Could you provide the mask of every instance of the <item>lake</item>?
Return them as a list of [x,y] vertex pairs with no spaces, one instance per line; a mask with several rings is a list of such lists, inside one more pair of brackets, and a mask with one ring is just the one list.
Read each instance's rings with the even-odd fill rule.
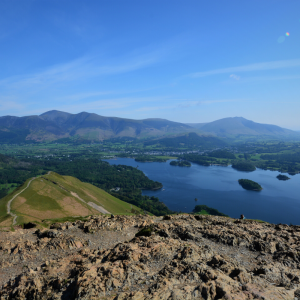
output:
[[[118,158],[111,160],[105,160],[112,164],[120,164],[137,167],[149,178],[155,181],[161,182],[164,185],[162,189],[155,191],[144,190],[142,195],[155,196],[167,205],[169,209],[176,211],[191,212],[197,204],[204,204],[210,207],[215,208],[233,218],[238,218],[243,213],[247,219],[260,219],[268,222],[300,225],[300,175],[291,176],[287,174],[291,179],[287,181],[280,181],[276,177],[280,172],[257,169],[255,172],[243,172],[235,170],[230,166],[226,167],[218,166],[201,166],[193,163],[191,167],[184,167],[172,166],[169,164],[170,160],[165,163],[159,163],[155,162],[145,163],[137,162],[129,158]],[[244,190],[238,183],[238,179],[249,179],[259,183],[262,186],[263,190],[259,192]],[[194,198],[198,198],[196,203]]]

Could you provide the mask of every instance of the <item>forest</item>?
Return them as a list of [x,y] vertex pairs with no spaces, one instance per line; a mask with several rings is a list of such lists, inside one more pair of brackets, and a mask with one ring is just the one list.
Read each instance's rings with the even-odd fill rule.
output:
[[171,161],[170,164],[170,165],[174,166],[187,167],[191,167],[191,163],[187,161],[181,160],[173,160],[175,161]]
[[205,166],[209,166],[212,163],[216,161],[216,159],[202,155],[196,154],[185,154],[180,156],[179,155],[179,159],[185,160],[188,161],[201,165]]
[[217,147],[223,147],[227,145],[227,143],[221,139],[216,137],[208,136],[200,136],[197,134],[192,132],[181,136],[169,138],[164,138],[156,140],[148,141],[144,142],[144,146],[146,146],[158,144],[163,147],[168,147],[166,148],[176,150],[179,148],[185,148],[192,149],[196,147],[204,147],[208,149],[214,148]]
[[209,153],[208,151],[207,156],[212,157],[218,158],[231,159],[236,159],[236,156],[232,153],[226,150],[215,150],[210,152]]
[[256,167],[255,166],[252,162],[248,161],[236,161],[232,162],[232,168],[233,168],[239,171],[255,171]]

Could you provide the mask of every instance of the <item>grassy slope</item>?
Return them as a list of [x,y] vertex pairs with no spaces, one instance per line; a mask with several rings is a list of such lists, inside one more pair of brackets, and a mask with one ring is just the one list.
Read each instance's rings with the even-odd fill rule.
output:
[[[102,190],[90,184],[82,182],[76,178],[69,176],[62,176],[53,172],[48,175],[41,176],[32,181],[29,187],[13,200],[11,207],[13,212],[18,215],[17,224],[32,221],[40,222],[45,219],[64,218],[72,216],[85,216],[95,214],[101,213],[88,205],[87,202],[92,202],[104,208],[114,214],[131,214],[131,208],[140,211],[137,207],[124,202],[114,197]],[[22,186],[10,194],[0,200],[0,227],[7,227],[8,220],[12,218],[6,214],[6,210],[7,202],[16,194],[26,187],[29,179]],[[71,192],[75,193],[87,203],[85,203],[76,198]]]
[[[113,196],[91,184],[82,182],[78,179],[70,176],[62,176],[65,180],[64,186],[68,188],[68,187],[73,191],[75,191],[78,195],[80,197],[88,202],[92,202],[103,207],[110,212],[114,214],[128,214],[131,210],[131,205],[114,197]],[[132,206],[133,209],[140,210],[140,209],[133,205]],[[81,187],[76,191],[74,187]],[[51,173],[54,174],[56,173]]]

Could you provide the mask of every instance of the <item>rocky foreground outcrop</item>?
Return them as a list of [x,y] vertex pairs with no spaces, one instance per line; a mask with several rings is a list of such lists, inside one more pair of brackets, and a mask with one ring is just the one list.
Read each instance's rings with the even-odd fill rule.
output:
[[134,300],[155,299],[208,299],[237,299],[241,300],[256,299],[289,300],[300,299],[300,226],[276,225],[246,220],[236,220],[224,217],[181,215],[160,218],[145,216],[117,216],[113,218],[102,216],[91,217],[86,221],[77,221],[73,223],[53,224],[49,230],[19,229],[12,233],[0,233],[0,299],[130,299]]

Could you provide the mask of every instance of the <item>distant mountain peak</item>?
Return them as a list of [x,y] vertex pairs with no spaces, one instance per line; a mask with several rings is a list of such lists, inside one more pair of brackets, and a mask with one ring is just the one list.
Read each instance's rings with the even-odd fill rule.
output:
[[251,120],[246,119],[243,117],[227,117],[229,118],[224,118],[208,123],[203,123],[193,124],[189,123],[189,125],[201,130],[201,131],[206,132],[222,137],[226,137],[251,136],[262,136],[267,137],[267,136],[276,138],[289,137],[294,136],[298,138],[300,137],[297,132],[274,125],[267,124],[257,123]]
[[45,112],[41,114],[40,115],[40,116],[52,114],[66,114],[71,115],[71,113],[69,113],[57,110],[51,110],[46,112]]

